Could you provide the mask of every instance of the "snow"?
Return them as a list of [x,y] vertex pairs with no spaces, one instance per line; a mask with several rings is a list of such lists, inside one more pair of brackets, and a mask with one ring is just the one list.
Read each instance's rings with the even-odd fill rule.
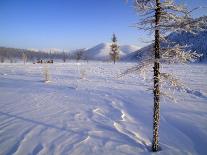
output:
[[[147,90],[152,84],[144,81],[135,73],[129,74],[123,77],[119,77],[120,73],[135,65],[135,63],[118,63],[114,65],[110,63],[93,62],[87,63],[80,62],[78,63],[59,63],[48,65],[50,82],[45,84],[44,79],[44,74],[45,64],[13,64],[5,63],[0,65],[0,154],[13,154],[17,155],[32,154],[43,154],[98,155],[104,154],[113,155],[153,154],[150,150],[152,135],[152,121],[153,99],[152,92]],[[177,99],[175,103],[166,99],[161,99],[160,145],[162,150],[155,154],[160,154],[164,155],[169,154],[175,155],[184,154],[197,154],[204,155],[207,151],[207,88],[206,81],[207,69],[205,64],[192,64],[187,66],[175,65],[173,66],[165,65],[163,69],[172,72],[179,76],[183,82],[189,85],[189,89],[186,93],[178,91],[173,92]]]

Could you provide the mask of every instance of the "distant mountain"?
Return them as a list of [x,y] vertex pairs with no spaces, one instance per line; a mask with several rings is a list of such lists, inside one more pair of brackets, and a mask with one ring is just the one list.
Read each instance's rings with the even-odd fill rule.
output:
[[[177,44],[183,45],[187,45],[186,50],[196,51],[198,53],[204,55],[200,58],[199,62],[202,62],[207,61],[207,27],[205,27],[203,31],[201,31],[195,30],[196,33],[184,32],[174,32],[168,35],[167,38],[170,42],[173,42]],[[151,44],[136,51],[127,55],[124,59],[128,61],[138,61],[147,57],[152,56],[153,52],[153,45]],[[165,44],[161,44],[161,46],[168,46]],[[204,18],[207,22],[207,17],[201,17]]]
[[122,45],[121,47],[120,45],[120,50],[125,54],[129,54],[133,52],[138,50],[140,48],[134,45]]
[[[106,61],[110,60],[110,58],[109,54],[111,50],[111,43],[103,43],[99,44],[89,49],[87,49],[84,53],[84,57],[89,60],[97,60]],[[119,53],[120,55],[121,60],[122,58],[122,57],[139,49],[137,46],[131,45],[123,45],[121,46],[120,47]]]
[[[29,61],[36,61],[37,59],[41,59],[45,60],[50,59],[54,59],[58,60],[69,59],[78,60],[76,59],[83,60],[90,60],[105,61],[109,61],[110,59],[109,52],[110,54],[111,48],[111,43],[101,43],[89,49],[78,49],[68,52],[64,52],[60,50],[56,49],[47,49],[43,50],[27,49],[10,48],[4,47],[0,47],[0,62],[16,62],[21,60],[22,58],[22,53],[26,54],[28,62]],[[120,46],[120,52],[119,50],[120,56],[120,60],[130,53],[131,53],[139,49],[139,48],[133,45],[122,45],[124,46]]]
[[182,45],[186,45],[189,47],[185,48],[188,50],[195,51],[198,53],[203,55],[200,59],[200,61],[207,61],[207,27],[205,31],[196,32],[198,33],[195,34],[187,32],[175,33],[171,33],[168,37],[169,40],[178,44]]
[[152,56],[153,47],[152,45],[148,45],[148,46],[142,48],[136,51],[126,55],[122,58],[124,61],[128,61],[129,62],[134,61],[132,62],[138,61],[150,56],[151,54]]
[[56,48],[45,48],[40,50],[47,53],[58,53],[59,52],[60,53],[64,51],[68,51],[69,50],[65,50]]

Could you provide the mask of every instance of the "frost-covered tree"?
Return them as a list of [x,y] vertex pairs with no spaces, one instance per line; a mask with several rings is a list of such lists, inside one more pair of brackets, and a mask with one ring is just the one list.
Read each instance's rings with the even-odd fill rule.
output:
[[119,58],[119,46],[117,44],[117,38],[115,34],[113,34],[112,41],[112,43],[110,47],[111,47],[111,50],[109,54],[110,54],[110,56],[114,63],[115,65],[115,63]]
[[160,68],[161,62],[175,63],[185,63],[189,61],[193,61],[200,56],[196,52],[192,51],[186,51],[186,46],[182,46],[173,42],[170,42],[166,36],[172,32],[189,32],[196,33],[197,30],[201,30],[207,23],[201,18],[193,19],[190,14],[198,8],[189,11],[185,6],[176,4],[173,0],[134,0],[136,11],[140,13],[143,18],[141,20],[136,26],[140,29],[148,31],[154,35],[153,46],[153,51],[150,56],[146,59],[142,60],[136,67],[126,72],[137,71],[143,72],[143,70],[146,70],[146,66],[150,66],[153,65],[153,70],[154,74],[153,78],[154,84],[153,89],[154,99],[153,130],[152,151],[157,152],[159,149],[159,135],[160,109],[160,97],[161,93],[160,89],[162,84],[161,81],[166,80],[169,85],[175,87],[179,87],[180,85],[177,79],[174,78],[173,75],[166,73],[161,73]]

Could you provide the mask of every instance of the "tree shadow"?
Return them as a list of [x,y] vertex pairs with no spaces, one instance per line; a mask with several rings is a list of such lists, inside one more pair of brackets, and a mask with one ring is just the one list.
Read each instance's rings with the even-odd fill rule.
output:
[[67,132],[71,132],[75,134],[80,134],[80,133],[66,128],[57,126],[52,124],[47,123],[35,120],[28,118],[27,118],[20,116],[16,115],[3,112],[0,111],[0,115],[2,115],[6,116],[10,118],[13,118],[23,121],[34,124],[43,126],[45,127],[54,129]]

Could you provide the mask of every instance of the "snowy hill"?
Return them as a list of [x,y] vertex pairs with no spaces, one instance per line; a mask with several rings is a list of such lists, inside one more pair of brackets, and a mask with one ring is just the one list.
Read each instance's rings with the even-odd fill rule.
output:
[[[89,60],[95,60],[108,61],[110,59],[109,56],[109,55],[111,48],[110,49],[111,43],[102,43],[100,44],[99,44],[89,49],[87,49],[84,53],[84,57]],[[131,45],[124,45],[120,46],[120,51],[119,51],[121,59],[126,55],[131,53],[139,49],[137,46]]]
[[201,61],[207,61],[207,40],[206,42],[207,36],[207,27],[206,30],[201,32],[196,33],[198,34],[193,34],[188,32],[174,33],[171,34],[167,37],[173,42],[175,42],[181,45],[187,45],[190,46],[186,49],[193,51],[196,51],[198,53],[203,54],[203,55],[200,60]]
[[144,58],[149,57],[150,54],[151,56],[153,48],[152,48],[153,46],[152,45],[148,45],[148,46],[142,48],[136,51],[124,56],[123,59],[126,61],[132,62],[144,59]]
[[[202,62],[207,61],[207,40],[206,42],[207,34],[207,26],[204,31],[197,31],[197,33],[195,34],[188,32],[174,32],[167,36],[168,40],[177,44],[183,45],[187,45],[189,47],[185,48],[188,50],[195,51],[198,53],[203,55],[200,59],[199,61]],[[129,61],[136,61],[147,57],[151,55],[152,55],[153,46],[151,45],[149,45],[136,51],[126,56],[125,59]],[[207,17],[202,17],[206,20],[207,20]],[[166,45],[165,43],[165,45],[163,44],[165,47]]]
[[121,47],[120,45],[120,50],[125,54],[129,54],[133,52],[138,50],[140,48],[134,45],[122,45]]

